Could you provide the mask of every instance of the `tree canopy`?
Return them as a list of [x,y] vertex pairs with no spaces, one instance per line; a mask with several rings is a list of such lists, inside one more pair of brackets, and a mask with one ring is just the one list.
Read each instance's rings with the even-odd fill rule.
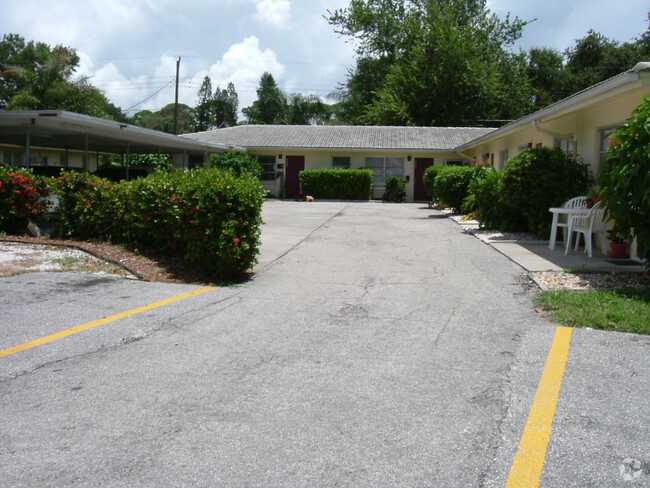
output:
[[[328,19],[337,33],[353,38],[357,45],[357,66],[349,75],[348,81],[339,94],[350,122],[371,124],[422,125],[483,125],[496,119],[517,118],[531,109],[532,89],[527,77],[525,55],[508,50],[520,36],[526,23],[519,19],[499,18],[487,9],[486,0],[352,0],[349,7],[331,12]],[[357,92],[369,78],[373,80],[371,89],[363,88]]]
[[25,42],[24,38],[16,34],[5,34],[0,44],[0,109],[21,110],[56,109],[65,110],[94,116],[105,117],[109,112],[114,113],[114,109],[103,94],[83,77],[74,78],[74,74],[79,64],[79,57],[74,49],[58,45],[53,48],[44,43],[31,41]]

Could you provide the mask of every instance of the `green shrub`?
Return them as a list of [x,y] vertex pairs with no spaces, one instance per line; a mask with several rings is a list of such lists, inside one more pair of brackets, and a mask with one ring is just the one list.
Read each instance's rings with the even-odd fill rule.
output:
[[434,197],[434,182],[438,172],[444,166],[436,166],[432,165],[427,168],[424,173],[423,180],[425,189],[429,196]]
[[433,187],[433,195],[439,202],[457,211],[460,211],[464,200],[468,195],[469,184],[474,170],[472,167],[456,166],[445,166],[439,168],[435,177]]
[[46,178],[38,177],[29,171],[0,164],[0,231],[12,233],[24,231],[30,221],[37,222],[39,218],[46,208],[43,198],[49,195],[49,191]]
[[637,253],[640,258],[650,261],[650,96],[646,96],[632,114],[631,118],[616,131],[610,139],[611,145],[600,176],[601,194],[608,213],[608,217],[615,220],[615,231],[629,238],[633,234],[637,240]]
[[482,166],[475,172],[470,183],[470,194],[472,197],[475,205],[476,217],[482,228],[494,228],[502,230],[515,230],[526,226],[521,214],[515,211],[506,204],[503,197],[504,191],[503,179],[504,173],[496,170],[491,166]]
[[549,148],[545,147],[529,149],[520,153],[508,161],[503,171],[503,188],[501,194],[503,202],[514,212],[520,215],[525,223],[525,230],[547,238],[550,233],[550,228],[552,217],[549,211],[550,207],[559,206],[569,198],[585,194],[590,186],[590,175],[588,167],[579,161],[566,158],[565,154],[558,148]]
[[81,238],[103,238],[112,233],[110,227],[119,223],[118,217],[113,215],[113,209],[105,201],[109,191],[113,184],[106,180],[88,173],[66,172],[53,180],[54,192],[59,200],[59,208],[60,216],[55,233],[61,236],[69,235]]
[[303,195],[309,195],[317,199],[368,200],[372,198],[372,191],[374,174],[372,170],[364,169],[317,169],[302,171],[299,176],[302,186],[302,191]]
[[406,193],[405,189],[406,185],[406,179],[400,178],[393,176],[389,176],[386,181],[386,186],[382,198],[385,201],[399,203],[404,202],[406,198]]
[[233,152],[220,153],[211,155],[211,166],[232,171],[235,175],[240,176],[245,174],[249,174],[257,178],[261,178],[264,169],[258,159],[245,152]]
[[213,168],[200,168],[190,171],[158,172],[146,178],[112,184],[107,181],[87,175],[63,178],[59,185],[63,227],[64,231],[85,238],[109,238],[114,242],[124,242],[141,247],[178,253],[212,278],[233,278],[255,265],[260,243],[261,210],[264,199],[264,191],[259,180],[248,173],[238,177],[230,171]]

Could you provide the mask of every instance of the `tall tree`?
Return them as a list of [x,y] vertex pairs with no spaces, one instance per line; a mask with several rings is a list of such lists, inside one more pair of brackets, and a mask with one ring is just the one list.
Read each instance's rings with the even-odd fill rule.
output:
[[262,75],[257,91],[257,98],[250,107],[243,108],[243,112],[248,119],[249,123],[262,124],[286,124],[286,114],[287,100],[285,95],[279,87],[271,73],[266,72]]
[[305,95],[297,93],[289,95],[287,107],[287,117],[286,122],[291,125],[302,125],[321,124],[329,120],[330,114],[328,107],[317,95]]
[[233,83],[229,82],[226,89],[221,89],[218,86],[213,97],[214,127],[232,126],[237,125],[238,115],[239,99]]
[[58,45],[53,48],[44,43],[31,41],[26,43],[23,37],[16,34],[6,34],[0,43],[0,109],[54,109],[67,110],[94,116],[106,116],[108,109],[108,100],[98,89],[89,84],[86,78],[80,77],[75,78],[74,74],[79,64],[79,57],[74,49]]
[[533,87],[535,108],[540,109],[560,100],[573,93],[573,88],[570,82],[569,74],[565,68],[563,54],[552,48],[543,47],[530,49],[528,56],[528,77]]
[[[174,121],[175,103],[170,103],[158,111],[143,110],[135,114],[132,119],[133,124],[143,127],[173,134],[174,132]],[[178,133],[181,134],[195,132],[197,124],[194,113],[194,109],[184,104],[179,104],[178,113]]]
[[199,89],[197,96],[197,104],[195,109],[196,123],[196,131],[206,131],[214,126],[214,103],[211,80],[209,76],[205,76]]
[[[356,119],[371,124],[424,125],[492,125],[495,119],[513,119],[526,113],[531,109],[532,90],[526,75],[526,59],[522,53],[513,53],[508,50],[520,36],[526,23],[516,18],[501,20],[487,9],[485,0],[351,0],[349,7],[330,13],[329,21],[338,33],[355,39],[357,46],[357,69],[349,78],[341,98],[345,101],[356,103],[370,99]],[[372,79],[379,86],[370,93],[357,90],[363,79]]]

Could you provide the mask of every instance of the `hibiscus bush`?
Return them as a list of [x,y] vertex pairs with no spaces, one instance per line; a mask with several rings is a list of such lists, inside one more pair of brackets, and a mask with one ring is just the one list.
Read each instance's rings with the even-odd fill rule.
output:
[[0,231],[11,233],[23,231],[31,220],[36,223],[45,210],[45,203],[44,198],[50,194],[47,184],[47,178],[37,176],[29,171],[0,164]]
[[631,118],[612,134],[610,141],[610,148],[600,175],[601,193],[609,218],[615,221],[614,232],[629,238],[633,236],[637,239],[637,253],[640,258],[650,261],[650,96],[646,96],[632,114]]

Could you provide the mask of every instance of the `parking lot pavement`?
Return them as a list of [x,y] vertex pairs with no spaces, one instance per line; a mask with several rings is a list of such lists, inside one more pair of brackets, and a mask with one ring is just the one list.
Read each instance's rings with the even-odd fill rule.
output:
[[[557,327],[536,314],[523,269],[425,206],[342,202],[324,209],[304,203],[280,202],[284,208],[280,216],[305,213],[305,229],[265,264],[248,283],[229,289],[219,289],[138,315],[138,327],[151,327],[135,338],[49,360],[0,381],[0,482],[5,486],[505,486]],[[648,415],[648,337],[577,329],[573,337],[540,487],[645,486],[650,481]],[[58,283],[60,308],[84,322],[117,297],[128,299],[128,308],[189,290],[163,287],[125,289],[109,282],[103,292],[83,282],[66,288],[65,277],[38,292],[45,297]],[[32,284],[14,282],[15,300],[32,295]],[[27,307],[21,320],[46,321],[57,312],[31,316]],[[87,334],[120,330],[100,327]],[[50,345],[30,350],[48,354]]]

